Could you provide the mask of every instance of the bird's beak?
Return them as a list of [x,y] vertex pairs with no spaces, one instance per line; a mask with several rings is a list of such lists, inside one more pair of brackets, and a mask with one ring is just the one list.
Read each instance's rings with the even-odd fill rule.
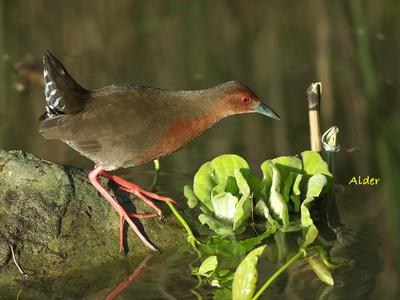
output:
[[261,102],[256,106],[254,107],[254,111],[256,112],[272,118],[278,120],[280,120],[280,118],[272,109],[262,102]]

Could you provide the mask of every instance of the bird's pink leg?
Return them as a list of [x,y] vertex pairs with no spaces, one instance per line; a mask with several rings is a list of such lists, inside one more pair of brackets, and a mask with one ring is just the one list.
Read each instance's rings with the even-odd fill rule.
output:
[[118,176],[109,173],[103,170],[100,175],[105,177],[113,181],[119,185],[121,189],[134,194],[135,195],[154,209],[161,218],[162,216],[162,212],[160,208],[156,205],[149,199],[147,197],[161,201],[169,201],[175,204],[177,202],[168,197],[163,196],[150,192],[144,190],[137,185],[122,178]]
[[[132,228],[137,235],[143,242],[148,248],[154,251],[158,251],[158,249],[153,246],[140,231],[134,223],[131,218],[132,217],[147,218],[151,215],[128,214],[122,206],[118,202],[101,184],[99,180],[99,176],[104,170],[100,165],[96,165],[94,170],[89,173],[89,179],[92,184],[110,204],[118,213],[120,216],[120,250],[123,251],[123,229],[124,221],[128,222],[128,223]],[[151,218],[157,215],[153,214],[152,213]]]

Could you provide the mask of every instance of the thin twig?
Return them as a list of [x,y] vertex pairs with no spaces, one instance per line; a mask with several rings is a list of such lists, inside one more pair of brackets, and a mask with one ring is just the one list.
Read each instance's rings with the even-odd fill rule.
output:
[[24,275],[25,278],[29,278],[28,274],[25,273],[19,265],[17,261],[16,260],[14,252],[13,247],[12,245],[8,245],[10,246],[12,256],[14,263],[18,269],[21,274]]
[[19,300],[19,298],[24,286],[22,286],[21,289],[20,289],[18,294],[17,295],[16,300]]

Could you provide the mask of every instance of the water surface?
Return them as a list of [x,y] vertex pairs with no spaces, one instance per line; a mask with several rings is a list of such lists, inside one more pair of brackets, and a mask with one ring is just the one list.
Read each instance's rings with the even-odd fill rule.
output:
[[[400,206],[398,202],[399,156],[399,71],[399,4],[395,1],[378,2],[372,1],[254,1],[173,1],[40,1],[1,1],[0,7],[0,146],[4,149],[22,149],[50,161],[89,169],[92,164],[61,142],[44,140],[37,132],[36,120],[44,112],[44,98],[40,80],[42,54],[48,48],[60,58],[77,81],[87,88],[96,88],[114,83],[134,83],[173,89],[202,89],[230,80],[239,80],[248,85],[282,117],[280,123],[255,114],[226,118],[201,137],[177,153],[162,160],[162,171],[158,189],[182,201],[182,186],[191,183],[192,176],[202,163],[224,153],[236,153],[246,158],[255,171],[266,158],[298,153],[309,148],[307,109],[305,99],[305,88],[313,81],[323,81],[322,128],[339,125],[341,150],[336,159],[335,177],[337,182],[347,187],[345,193],[337,201],[344,237],[337,246],[340,255],[354,259],[355,263],[353,270],[338,271],[334,276],[340,284],[329,289],[300,264],[282,277],[269,292],[270,299],[397,299],[399,295],[397,267],[400,259],[399,218]],[[150,258],[141,277],[130,284],[120,295],[120,299],[195,299],[190,290],[196,283],[187,266],[194,258],[183,250]],[[62,295],[66,298],[100,299],[104,297],[128,277],[144,258],[100,268],[82,276],[80,283],[72,293],[66,277],[40,284],[0,292],[21,299],[35,298],[31,291],[37,289],[37,295]],[[138,183],[146,185],[150,183],[152,163],[134,169],[120,170],[121,174]],[[361,175],[382,178],[379,186],[348,186],[350,178]],[[197,291],[207,299],[212,295],[208,287]],[[268,270],[274,266],[264,266]]]

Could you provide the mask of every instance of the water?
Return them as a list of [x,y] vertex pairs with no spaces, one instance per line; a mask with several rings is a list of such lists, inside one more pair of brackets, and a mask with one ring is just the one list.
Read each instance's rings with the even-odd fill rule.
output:
[[[51,161],[83,168],[91,168],[91,163],[60,142],[44,140],[37,132],[36,120],[43,113],[44,95],[39,81],[41,56],[48,48],[63,61],[70,72],[85,88],[96,88],[113,83],[135,83],[175,89],[201,89],[234,79],[246,83],[280,115],[282,120],[278,122],[256,115],[243,115],[225,119],[187,147],[161,161],[162,167],[159,189],[182,201],[182,186],[191,183],[193,174],[202,163],[224,153],[236,153],[246,158],[255,171],[266,158],[301,152],[309,147],[305,90],[309,83],[321,80],[323,84],[322,129],[335,125],[339,126],[342,151],[336,157],[335,181],[347,187],[344,194],[338,198],[338,208],[343,228],[343,238],[337,246],[338,253],[355,261],[354,268],[334,273],[339,284],[330,290],[300,265],[288,272],[267,294],[274,299],[397,299],[399,295],[397,267],[400,257],[398,186],[397,187],[399,147],[396,138],[399,134],[399,67],[396,59],[399,49],[397,12],[399,7],[395,1],[378,2],[353,0],[348,2],[312,1],[294,3],[290,1],[255,1],[250,5],[244,1],[183,1],[114,1],[112,5],[106,1],[91,2],[65,1],[5,1],[0,3],[0,144],[3,149],[21,149]],[[119,299],[195,299],[190,290],[196,283],[187,266],[193,259],[186,251],[151,257],[141,277],[133,282],[121,294]],[[66,298],[100,299],[105,297],[140,264],[141,259],[110,266],[99,266],[98,270],[84,274],[73,289],[64,287],[69,277],[24,285],[20,282],[6,293],[20,299],[35,298],[33,290],[51,297],[64,294]],[[119,172],[125,177],[145,185],[150,184],[152,163]],[[348,186],[349,179],[358,175],[380,177],[382,184],[376,186]],[[199,291],[206,299],[212,292],[203,288]],[[20,64],[32,60],[32,66]],[[13,70],[19,61],[18,71]]]

